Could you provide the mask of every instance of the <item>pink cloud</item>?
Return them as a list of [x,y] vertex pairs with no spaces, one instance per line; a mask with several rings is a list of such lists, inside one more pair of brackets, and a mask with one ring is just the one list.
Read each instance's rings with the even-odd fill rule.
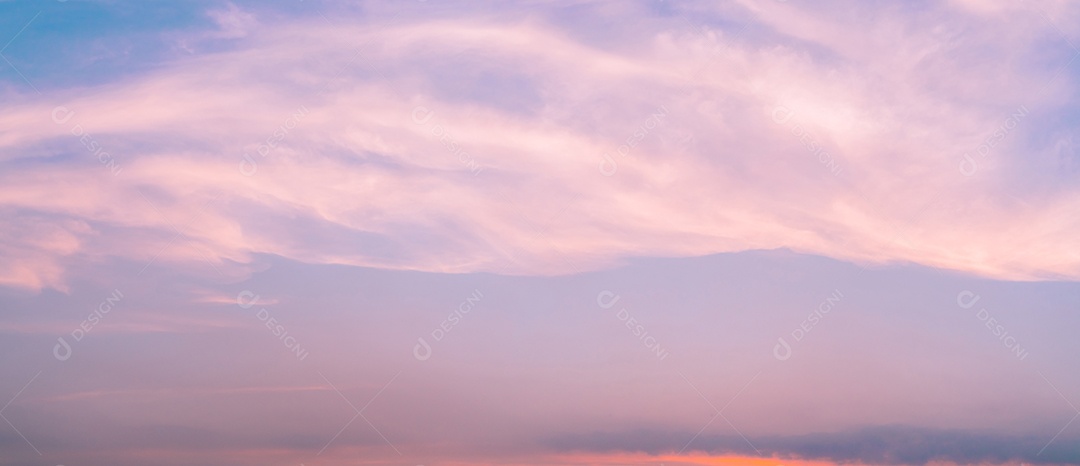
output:
[[[684,256],[781,247],[863,263],[912,262],[1012,280],[1080,276],[1080,219],[1069,215],[1080,203],[1076,189],[1061,189],[1034,203],[1014,202],[1030,195],[1005,186],[1002,176],[1031,151],[1020,136],[1034,124],[1027,119],[981,160],[974,177],[961,172],[962,155],[974,151],[1020,106],[1035,115],[1052,111],[1072,78],[1053,80],[1054,68],[1015,68],[996,81],[983,79],[997,57],[979,58],[980,48],[1018,58],[1055,31],[1034,9],[1017,12],[1017,30],[998,35],[980,2],[960,2],[977,11],[943,8],[926,14],[959,19],[967,31],[913,27],[919,18],[883,15],[870,23],[809,12],[781,2],[744,2],[745,12],[778,32],[777,43],[757,42],[728,31],[661,25],[640,50],[611,50],[583,43],[542,22],[424,21],[371,29],[349,21],[276,24],[252,32],[241,49],[186,59],[123,83],[67,92],[65,101],[27,99],[1,116],[0,157],[10,161],[51,153],[40,144],[63,144],[76,161],[64,167],[35,164],[1,174],[0,206],[62,219],[71,225],[46,245],[38,234],[5,233],[2,256],[13,263],[2,282],[34,289],[63,286],[64,261],[79,256],[195,264],[233,277],[245,274],[254,254],[276,254],[303,261],[436,271],[554,274],[601,268],[634,256]],[[525,75],[542,104],[533,111],[504,109],[441,92],[439,83],[483,87],[462,75],[433,73],[440,65],[449,70],[481,69]],[[234,8],[216,14],[225,27],[247,32],[253,19]],[[1054,15],[1074,15],[1076,8],[1054,3]],[[452,58],[467,52],[486,59],[460,62]],[[1048,82],[1046,93],[1030,93],[1031,87]],[[905,44],[886,54],[886,44]],[[803,48],[785,37],[815,45]]]

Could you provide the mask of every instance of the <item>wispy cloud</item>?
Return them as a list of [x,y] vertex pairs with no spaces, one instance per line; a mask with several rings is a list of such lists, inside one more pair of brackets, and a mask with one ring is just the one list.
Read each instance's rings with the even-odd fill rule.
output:
[[[1074,52],[1066,44],[1075,7],[1060,3],[1010,8],[1004,33],[996,9],[965,1],[962,9],[942,5],[917,13],[898,7],[859,6],[873,21],[838,15],[839,2],[810,9],[783,2],[744,2],[741,10],[701,10],[702,18],[733,14],[734,26],[651,17],[635,50],[624,50],[572,36],[555,20],[492,22],[466,16],[437,20],[403,17],[378,28],[349,15],[253,26],[255,19],[232,4],[211,13],[231,36],[247,36],[240,49],[186,58],[122,84],[66,92],[66,98],[31,99],[4,112],[0,156],[19,171],[4,170],[0,204],[21,222],[43,216],[83,226],[65,231],[67,248],[40,248],[27,236],[5,234],[5,259],[22,264],[4,282],[32,288],[63,287],[64,263],[76,257],[102,255],[242,268],[254,253],[271,253],[307,261],[412,269],[553,274],[593,269],[633,256],[679,256],[782,247],[866,263],[909,261],[1001,278],[1078,277],[1078,189],[1058,182],[1055,147],[1072,140],[1069,128],[1048,130],[1039,123],[1059,117],[1075,76],[1061,72]],[[977,174],[965,176],[959,165],[1021,106],[1031,115],[978,162]],[[1015,185],[1002,175],[1020,170],[1044,182],[1038,191]],[[531,98],[506,107],[501,102],[524,95]],[[1002,73],[1001,60],[1015,63]],[[108,161],[124,168],[113,174]]]

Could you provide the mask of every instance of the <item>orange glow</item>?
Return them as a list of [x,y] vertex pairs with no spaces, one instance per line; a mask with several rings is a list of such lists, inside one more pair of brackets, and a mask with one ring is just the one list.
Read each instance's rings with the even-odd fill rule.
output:
[[712,465],[753,466],[824,466],[833,464],[826,462],[739,456],[678,455],[670,454],[656,456],[641,454],[612,454],[610,455],[586,455],[564,456],[559,457],[562,464],[610,465],[615,464],[654,464],[697,466]]

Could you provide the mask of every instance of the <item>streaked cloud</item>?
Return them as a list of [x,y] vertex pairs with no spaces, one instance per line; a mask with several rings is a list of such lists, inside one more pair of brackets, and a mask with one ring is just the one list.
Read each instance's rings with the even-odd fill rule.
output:
[[[1003,34],[982,8],[936,6],[914,13],[897,6],[858,6],[873,22],[837,15],[842,3],[805,8],[789,2],[745,3],[738,8],[687,6],[697,20],[645,17],[630,50],[573,35],[551,9],[533,18],[498,22],[465,13],[435,20],[422,13],[392,16],[388,6],[374,6],[364,15],[261,20],[231,3],[210,13],[225,29],[243,24],[247,34],[236,48],[178,60],[119,84],[67,91],[64,98],[22,99],[5,113],[2,153],[7,169],[0,203],[19,220],[45,216],[85,226],[67,233],[67,249],[44,251],[30,239],[8,234],[6,259],[24,264],[4,281],[31,288],[64,287],[64,263],[99,255],[202,265],[242,274],[252,254],[275,254],[306,261],[436,271],[558,274],[606,267],[631,257],[695,255],[782,247],[864,263],[913,262],[998,278],[1076,277],[1077,190],[1060,171],[1076,169],[1072,129],[1043,126],[1068,111],[1072,51],[1064,36],[1076,9],[1066,4],[1033,5],[1009,15],[1011,27]],[[1021,107],[1026,116],[982,158],[978,148]],[[1006,174],[1023,170],[1040,189],[1026,189]],[[965,153],[975,157],[975,174],[964,176]],[[1015,61],[1004,75],[996,66],[1001,60]],[[370,17],[391,17],[374,26]],[[622,14],[642,14],[625,5]]]

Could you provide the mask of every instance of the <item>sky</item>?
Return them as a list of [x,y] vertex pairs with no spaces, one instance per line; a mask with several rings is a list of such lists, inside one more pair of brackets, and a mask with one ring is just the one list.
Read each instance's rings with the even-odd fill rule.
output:
[[0,0],[0,422],[0,465],[680,465],[1078,465],[1080,458],[1080,3],[1068,0],[870,0],[580,1],[100,0]]

